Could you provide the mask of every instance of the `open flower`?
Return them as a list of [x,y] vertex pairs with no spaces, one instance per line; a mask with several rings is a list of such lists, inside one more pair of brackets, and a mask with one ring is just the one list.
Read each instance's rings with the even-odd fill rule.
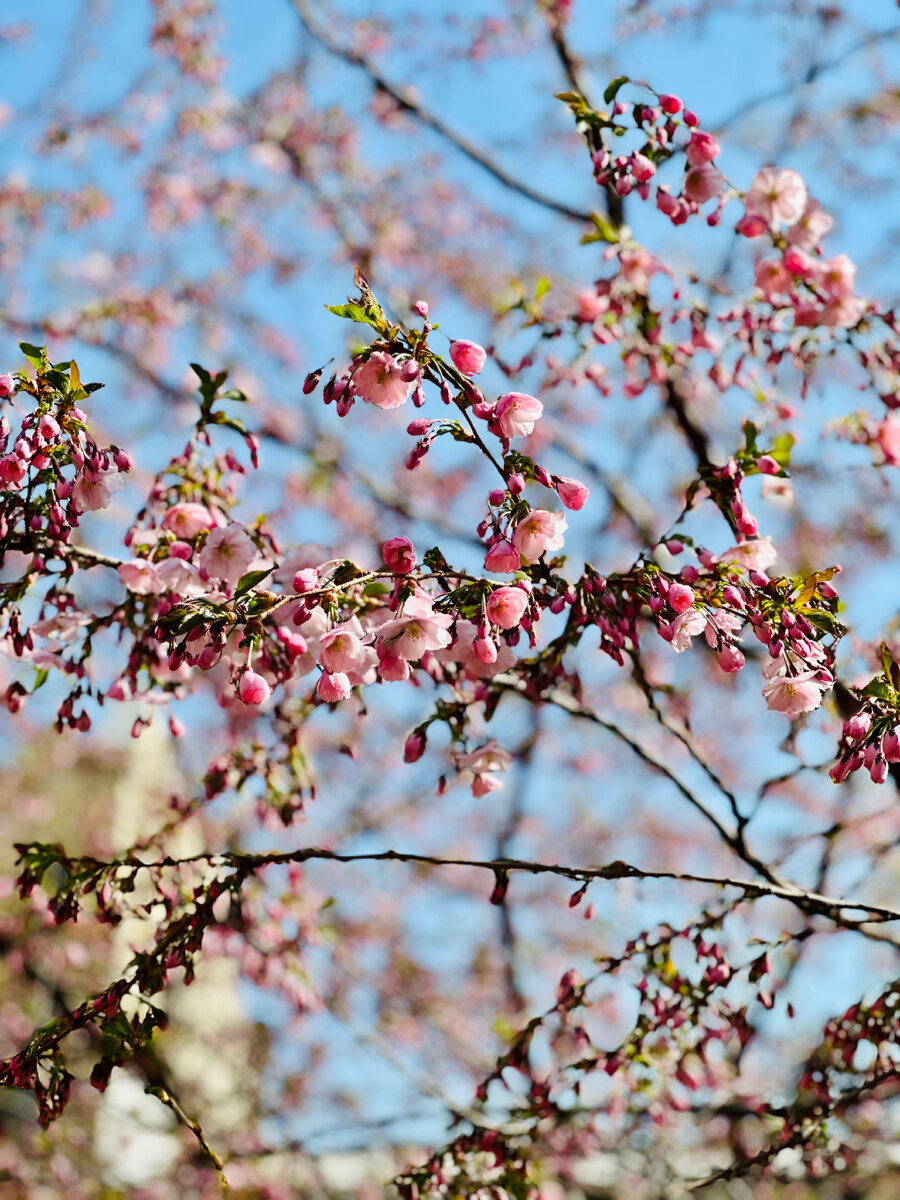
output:
[[385,351],[374,351],[365,362],[356,368],[352,377],[352,388],[366,402],[383,409],[394,409],[406,402],[415,383],[404,378],[404,364]]
[[258,554],[257,547],[241,525],[235,521],[225,526],[214,529],[210,532],[199,558],[199,567],[207,577],[220,580],[232,588],[247,570]]
[[782,712],[791,719],[819,707],[826,685],[821,682],[816,671],[808,670],[795,675],[780,675],[773,679],[762,691],[770,710]]
[[514,548],[526,559],[537,561],[545,551],[560,549],[564,543],[563,531],[567,528],[567,523],[563,514],[534,508],[516,527],[513,537]]
[[529,436],[533,431],[535,423],[543,414],[543,405],[539,400],[527,394],[512,392],[500,396],[492,412],[505,438],[522,437]]
[[442,649],[452,644],[452,637],[448,630],[453,621],[451,615],[435,612],[429,599],[423,595],[415,595],[404,603],[402,615],[383,624],[379,636],[379,657],[391,658],[396,657],[415,662],[426,652]]
[[806,187],[801,177],[793,170],[767,166],[758,171],[744,199],[745,207],[749,214],[761,217],[773,228],[782,225],[791,226],[800,221],[806,209],[808,196]]

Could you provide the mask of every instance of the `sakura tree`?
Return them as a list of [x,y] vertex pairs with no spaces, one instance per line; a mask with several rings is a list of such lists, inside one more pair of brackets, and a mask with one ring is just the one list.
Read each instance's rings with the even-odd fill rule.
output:
[[[7,179],[2,195],[9,283],[0,437],[4,702],[9,760],[2,817],[10,854],[3,910],[2,1113],[8,1140],[0,1164],[11,1193],[164,1196],[398,1195],[405,1198],[893,1195],[900,996],[894,879],[900,823],[893,794],[900,756],[900,643],[891,590],[900,435],[900,329],[877,265],[857,267],[800,138],[825,117],[811,86],[894,38],[896,29],[859,29],[855,10],[814,11],[824,43],[794,89],[757,100],[796,104],[772,154],[754,149],[751,100],[734,119],[712,117],[639,41],[705,13],[621,5],[617,66],[644,52],[653,68],[587,73],[599,21],[570,2],[513,3],[482,21],[443,11],[472,71],[480,58],[548,49],[559,78],[541,94],[548,121],[585,180],[579,204],[506,167],[391,73],[391,49],[420,49],[427,27],[370,12],[343,30],[334,9],[300,0],[286,7],[304,53],[326,53],[372,91],[370,113],[320,96],[306,59],[231,93],[225,44],[241,17],[211,0],[160,0],[149,7],[151,59],[114,99],[83,109],[54,79],[41,96],[37,161],[51,183]],[[400,180],[385,145],[365,146],[368,123],[436,138],[550,225],[545,240],[426,168]],[[149,1169],[98,1168],[98,1132],[121,1105],[126,1079],[163,1122],[168,1149]],[[71,227],[97,222],[97,241],[53,293],[55,209]],[[324,289],[314,240],[297,249],[289,235],[298,193],[338,248]],[[260,275],[299,288],[299,335],[290,338],[255,291]],[[859,171],[868,129],[893,111],[875,72],[852,120]],[[106,194],[89,180],[101,142],[139,165]],[[87,4],[78,27],[91,54],[121,27]],[[353,1181],[328,1172],[329,1154],[363,1158]],[[148,226],[116,228],[114,202],[138,206]],[[107,403],[93,365],[106,365],[123,408]]]

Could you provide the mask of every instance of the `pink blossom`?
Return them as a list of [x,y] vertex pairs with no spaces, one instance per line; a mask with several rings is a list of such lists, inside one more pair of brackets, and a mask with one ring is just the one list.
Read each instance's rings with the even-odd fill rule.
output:
[[717,655],[719,665],[722,670],[727,673],[733,673],[739,671],[745,664],[745,657],[738,647],[731,643],[727,643],[718,650]]
[[395,656],[410,661],[417,661],[427,651],[436,651],[452,644],[452,637],[448,630],[453,621],[451,615],[435,612],[429,599],[423,595],[415,595],[405,602],[402,615],[383,624],[379,633],[379,643],[389,656]]
[[721,564],[733,563],[744,567],[748,570],[764,572],[774,563],[777,557],[777,553],[769,538],[760,538],[738,544],[717,557],[717,562]]
[[892,414],[882,421],[877,428],[876,441],[885,457],[886,462],[892,465],[900,465],[900,419]]
[[793,276],[782,261],[771,259],[758,260],[755,266],[755,281],[758,288],[768,297],[786,294],[794,284]]
[[94,473],[94,478],[84,475],[80,476],[73,485],[71,496],[76,509],[80,512],[94,511],[105,508],[109,505],[112,494],[124,487],[124,481],[117,470]]
[[205,505],[193,502],[183,502],[175,505],[167,511],[161,522],[162,528],[171,531],[180,539],[192,539],[200,533],[211,529],[214,523],[209,510]]
[[348,698],[352,689],[347,674],[340,672],[332,673],[326,672],[319,677],[316,688],[316,692],[320,699],[328,703],[336,703]]
[[271,687],[264,677],[248,668],[241,676],[238,687],[238,693],[241,700],[247,705],[259,705],[265,702],[271,695]]
[[383,559],[391,571],[400,574],[406,574],[412,572],[416,566],[416,556],[413,544],[408,538],[401,536],[396,536],[385,542],[382,549]]
[[455,761],[458,769],[473,771],[472,794],[478,798],[501,788],[502,784],[493,772],[506,771],[512,763],[512,756],[495,741],[491,740],[484,745],[469,753],[455,755]]
[[367,360],[357,367],[352,377],[352,388],[366,402],[383,409],[394,409],[406,402],[414,385],[414,380],[408,380],[404,378],[406,364],[399,361],[385,351],[373,351]]
[[676,613],[683,613],[694,606],[695,595],[691,587],[680,583],[674,583],[670,586],[666,596],[669,604]]
[[564,543],[563,531],[568,527],[563,514],[534,508],[516,527],[513,537],[513,544],[522,557],[536,562],[545,551],[560,549]]
[[810,251],[814,249],[833,226],[833,218],[821,206],[818,201],[810,197],[807,201],[803,214],[798,221],[789,228],[787,235],[787,241],[792,246],[796,246],[803,250]]
[[792,719],[806,712],[816,709],[821,703],[824,686],[818,679],[818,672],[808,670],[792,676],[780,675],[773,679],[763,690],[768,709],[781,712]]
[[233,587],[245,573],[258,554],[257,548],[240,523],[232,522],[225,526],[216,528],[211,531],[199,556],[199,566],[206,576],[222,581],[229,587]]
[[578,511],[583,507],[589,496],[589,490],[586,485],[577,480],[567,477],[557,477],[555,485],[557,493],[564,506],[569,510]]
[[193,564],[177,556],[171,556],[171,546],[169,558],[155,564],[159,580],[163,588],[181,596],[198,596],[208,590],[200,577],[198,568]]
[[686,198],[696,204],[701,205],[710,199],[720,195],[725,185],[725,179],[721,172],[711,164],[696,166],[686,173],[684,182],[683,193]]
[[363,631],[358,618],[352,616],[350,620],[336,626],[322,636],[320,644],[320,661],[327,672],[348,672],[356,670],[365,665],[366,649],[363,644]]
[[866,309],[866,301],[859,297],[851,296],[844,297],[833,297],[825,305],[821,314],[821,323],[829,327],[848,328],[853,327],[860,321]]
[[700,167],[711,162],[720,152],[720,147],[714,136],[704,131],[694,130],[685,151],[687,160],[691,167]]
[[578,308],[577,319],[583,323],[593,323],[600,314],[607,309],[608,303],[605,297],[599,297],[595,291],[584,291],[578,295]]
[[542,415],[543,406],[539,400],[527,394],[512,392],[500,396],[493,411],[504,437],[508,438],[529,436],[533,431],[535,423]]
[[486,570],[498,573],[508,573],[518,570],[521,565],[520,554],[507,539],[499,539],[491,545],[485,558],[484,565]]
[[11,454],[0,459],[0,481],[12,487],[18,487],[27,473],[27,464],[15,455]]
[[760,216],[773,228],[783,224],[790,226],[799,221],[804,213],[808,197],[806,187],[800,176],[793,170],[767,166],[758,172],[743,200],[748,214]]
[[499,587],[492,592],[487,602],[486,613],[490,622],[502,628],[507,629],[513,628],[518,625],[528,605],[529,597],[523,589],[518,587]]
[[120,579],[127,589],[133,593],[142,595],[159,593],[163,591],[165,586],[161,581],[155,564],[143,558],[139,558],[129,562],[123,563],[118,566],[117,571]]
[[494,646],[495,654],[492,662],[486,662],[480,658],[475,646],[479,639],[479,628],[470,621],[459,619],[456,623],[456,638],[450,647],[436,652],[435,657],[441,662],[456,662],[470,679],[489,678],[510,668],[515,660],[514,653],[505,641]]
[[15,383],[11,375],[6,372],[0,375],[0,397],[7,398],[12,395],[15,389]]
[[853,296],[856,271],[856,267],[845,253],[825,262],[821,266],[820,281],[823,288],[830,296],[841,298]]
[[705,631],[707,623],[703,613],[696,609],[690,608],[681,613],[669,624],[660,628],[659,632],[664,639],[670,642],[674,650],[679,653],[689,648],[693,637]]
[[457,340],[450,343],[450,356],[457,369],[464,375],[473,376],[481,372],[486,360],[486,352],[484,348],[475,342],[464,340]]

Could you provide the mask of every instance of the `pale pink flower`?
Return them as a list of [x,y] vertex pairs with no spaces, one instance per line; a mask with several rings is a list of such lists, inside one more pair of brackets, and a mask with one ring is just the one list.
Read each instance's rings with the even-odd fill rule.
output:
[[537,399],[525,393],[510,392],[500,396],[493,411],[504,437],[508,438],[529,436],[533,431],[535,423],[542,415],[544,405]]
[[125,481],[117,470],[98,472],[93,479],[83,475],[78,478],[72,488],[71,498],[78,512],[95,511],[109,506],[112,494],[124,487]]
[[180,539],[191,539],[200,533],[212,529],[214,522],[209,510],[205,505],[193,502],[183,502],[175,505],[167,511],[162,520],[161,524],[163,528],[172,532]]
[[422,595],[415,595],[404,603],[402,615],[383,624],[379,633],[379,642],[385,652],[385,657],[397,657],[416,662],[427,651],[436,651],[452,644],[452,637],[448,630],[453,620],[449,614],[435,612],[429,599]]
[[521,564],[519,553],[507,539],[499,539],[492,544],[485,558],[484,565],[486,570],[498,573],[507,573],[517,571]]
[[745,207],[749,214],[761,217],[772,227],[783,225],[792,226],[801,219],[806,207],[808,196],[806,187],[801,177],[793,170],[767,166],[758,171],[744,199]]
[[474,796],[479,797],[499,789],[502,785],[493,772],[506,771],[512,763],[512,756],[495,741],[491,740],[484,745],[469,753],[454,755],[458,770],[469,770],[473,772],[472,792]]
[[661,266],[655,258],[642,247],[631,249],[625,249],[620,252],[621,276],[637,290],[643,292],[647,292],[650,278],[661,270]]
[[825,305],[821,313],[821,323],[831,327],[850,328],[856,325],[863,316],[867,306],[866,301],[859,297],[852,296],[833,297]]
[[271,687],[264,677],[248,668],[241,676],[238,687],[238,693],[241,700],[247,705],[259,705],[265,702],[271,695]]
[[406,364],[399,361],[385,351],[375,351],[354,371],[351,382],[352,388],[366,402],[383,409],[394,409],[405,403],[414,385],[414,380],[407,380],[403,377]]
[[670,642],[674,650],[679,653],[689,648],[693,637],[704,632],[707,622],[703,613],[692,607],[679,614],[670,624],[661,628],[660,632],[664,639]]
[[568,527],[563,514],[534,508],[516,527],[513,536],[513,544],[523,558],[535,561],[546,551],[560,549],[564,543],[563,531]]
[[810,197],[807,201],[803,214],[798,221],[789,228],[787,235],[787,240],[790,245],[795,246],[807,251],[813,250],[833,226],[833,218],[821,206],[818,201]]
[[479,628],[470,621],[458,619],[455,626],[456,638],[450,647],[436,652],[435,656],[439,662],[456,662],[470,679],[490,678],[497,674],[509,669],[515,661],[515,656],[512,650],[504,640],[495,649],[496,655],[493,662],[488,663],[479,658],[475,648],[479,638]]
[[480,373],[486,360],[486,352],[482,346],[471,341],[463,340],[457,340],[450,343],[450,353],[451,359],[458,370],[464,375],[471,376]]
[[198,568],[193,564],[177,556],[171,557],[155,564],[158,577],[164,589],[172,592],[180,596],[198,596],[209,590],[200,577]]
[[569,510],[578,511],[583,507],[589,496],[589,490],[587,486],[579,481],[568,477],[558,477],[555,484],[557,493],[564,506]]
[[825,685],[817,679],[817,672],[808,670],[792,676],[780,675],[771,681],[763,690],[768,709],[781,712],[792,719],[804,713],[818,708],[821,702]]
[[792,274],[782,262],[778,260],[763,259],[758,261],[755,266],[755,281],[758,288],[768,297],[784,294],[790,290],[794,282]]
[[519,624],[527,607],[529,598],[526,592],[522,588],[514,587],[499,587],[492,592],[486,604],[486,615],[491,623],[505,629],[511,629]]
[[686,174],[683,187],[683,193],[686,198],[694,203],[701,205],[710,199],[720,195],[725,185],[725,179],[720,170],[708,162],[706,165],[692,167]]
[[327,672],[347,672],[356,670],[365,665],[366,655],[363,640],[364,634],[358,618],[354,616],[347,621],[333,628],[322,636],[319,655],[321,663]]
[[199,567],[207,577],[220,580],[230,587],[234,586],[246,572],[258,553],[257,548],[240,523],[232,522],[225,526],[216,528],[211,531],[199,556]]
[[742,566],[748,570],[765,571],[774,563],[777,557],[777,552],[771,542],[771,538],[760,538],[738,544],[716,557],[716,561],[720,564],[732,563]]
[[143,558],[140,558],[118,565],[117,572],[121,581],[129,591],[139,595],[156,594],[165,590],[165,585],[160,578],[155,564]]
[[831,297],[844,298],[853,296],[856,271],[856,267],[846,254],[842,254],[821,264],[820,282],[822,287]]

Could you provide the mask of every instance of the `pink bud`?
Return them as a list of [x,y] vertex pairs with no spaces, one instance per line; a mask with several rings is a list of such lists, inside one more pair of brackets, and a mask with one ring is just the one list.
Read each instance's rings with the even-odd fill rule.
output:
[[717,653],[718,662],[721,669],[727,673],[733,673],[738,671],[745,665],[745,658],[742,652],[734,645],[729,643],[721,647]]
[[265,678],[253,671],[248,669],[241,676],[238,689],[239,698],[247,705],[259,705],[265,702],[271,695],[271,688]]
[[669,603],[676,613],[683,613],[693,606],[695,595],[691,587],[676,582],[669,587],[667,598]]
[[385,542],[382,549],[383,559],[392,572],[399,574],[406,574],[412,572],[416,566],[416,557],[413,544],[407,537],[397,536]]
[[346,674],[342,672],[324,672],[319,679],[316,689],[318,697],[328,703],[336,703],[349,697],[351,690],[349,680]]
[[421,758],[426,746],[426,738],[421,732],[413,732],[406,740],[404,748],[404,761],[407,763],[413,763],[417,761]]
[[301,594],[311,591],[318,587],[319,583],[319,574],[317,568],[305,568],[296,572],[292,581],[292,585],[294,592]]
[[428,317],[429,311],[429,305],[427,301],[423,300],[417,300],[413,306],[413,311],[424,320]]
[[486,360],[486,350],[478,344],[471,341],[458,340],[450,343],[450,356],[457,369],[463,374],[470,376],[480,373]]
[[586,485],[574,479],[567,477],[558,477],[556,481],[556,490],[564,506],[568,509],[576,511],[583,507],[589,496],[589,490]]
[[515,495],[520,495],[524,489],[526,480],[521,473],[516,472],[510,475],[508,481],[509,490]]
[[659,96],[660,106],[664,112],[673,115],[681,112],[684,107],[683,102],[676,96],[669,94],[663,94]]
[[756,459],[755,464],[758,470],[762,473],[769,475],[775,475],[779,473],[781,469],[780,465],[771,455],[763,455]]
[[508,573],[518,570],[521,564],[519,553],[511,543],[503,538],[492,544],[485,559],[485,568],[490,571],[500,573]]
[[851,717],[844,723],[843,730],[843,735],[849,740],[855,740],[863,737],[871,731],[872,723],[872,718],[870,713],[866,712],[860,712]]
[[7,398],[13,394],[15,388],[15,384],[11,375],[6,372],[0,375],[0,397]]

